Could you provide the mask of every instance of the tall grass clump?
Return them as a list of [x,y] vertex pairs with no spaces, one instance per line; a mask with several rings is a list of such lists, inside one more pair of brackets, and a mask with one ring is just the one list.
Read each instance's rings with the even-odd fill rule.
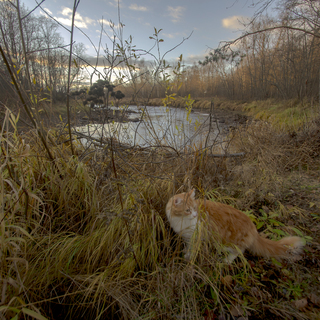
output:
[[[247,201],[246,205],[252,205],[252,195],[257,194],[264,197],[270,195],[282,197],[288,188],[288,178],[295,176],[299,174],[302,176],[306,173],[315,172],[319,169],[318,149],[320,144],[319,127],[319,120],[315,120],[306,125],[301,131],[283,131],[279,132],[275,129],[270,124],[262,122],[255,122],[248,126],[237,129],[233,134],[232,146],[246,153],[246,161],[239,166],[234,168],[233,172],[238,178],[234,180],[241,188],[246,194]],[[245,198],[243,193],[240,198]],[[243,189],[244,185],[248,186]]]

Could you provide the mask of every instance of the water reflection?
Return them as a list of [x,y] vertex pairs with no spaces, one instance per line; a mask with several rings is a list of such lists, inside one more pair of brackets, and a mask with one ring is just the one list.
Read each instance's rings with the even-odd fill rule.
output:
[[[125,108],[134,112],[129,114],[130,119],[142,119],[141,121],[124,123],[116,122],[105,124],[92,124],[75,128],[76,131],[91,137],[98,139],[108,138],[112,137],[116,139],[120,142],[128,144],[132,146],[141,146],[168,145],[178,149],[182,147],[195,145],[201,143],[203,146],[206,142],[209,144],[216,140],[218,134],[215,123],[210,123],[210,118],[209,114],[198,112],[194,112],[188,113],[186,109],[178,108],[154,107],[150,106],[139,108],[136,106],[130,106]],[[83,138],[81,143],[87,143]]]

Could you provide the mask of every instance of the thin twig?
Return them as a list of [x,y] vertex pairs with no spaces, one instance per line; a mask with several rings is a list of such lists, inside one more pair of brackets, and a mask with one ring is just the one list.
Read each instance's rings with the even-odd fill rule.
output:
[[72,53],[73,45],[74,25],[74,20],[77,7],[80,1],[81,0],[74,0],[74,3],[72,15],[71,32],[70,47],[69,60],[68,69],[68,73],[67,92],[67,113],[68,129],[70,140],[71,151],[72,155],[74,155],[74,151],[72,139],[71,130],[70,111],[70,99],[71,73]]
[[38,126],[35,119],[35,115],[33,113],[32,109],[29,108],[22,95],[21,91],[17,82],[13,74],[6,57],[0,43],[0,52],[5,63],[8,71],[11,77],[11,79],[16,89],[23,106],[27,114],[38,134],[48,154],[49,158],[53,161],[54,159],[53,155],[52,155],[44,137],[43,129]]

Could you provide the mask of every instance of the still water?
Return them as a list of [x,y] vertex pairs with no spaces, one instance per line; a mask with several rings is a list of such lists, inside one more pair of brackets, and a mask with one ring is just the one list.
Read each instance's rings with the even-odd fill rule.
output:
[[[133,146],[141,146],[141,147],[162,145],[171,146],[177,149],[183,148],[187,146],[199,145],[200,143],[209,145],[220,139],[215,122],[212,121],[210,126],[210,114],[201,112],[189,112],[184,108],[178,108],[156,107],[149,106],[140,108],[136,106],[128,106],[125,108],[134,113],[129,113],[129,119],[140,119],[140,121],[123,123],[119,122],[115,122],[106,124],[93,124],[77,127],[75,131],[97,139],[114,137],[117,141]],[[89,140],[81,139],[82,143],[87,144]]]

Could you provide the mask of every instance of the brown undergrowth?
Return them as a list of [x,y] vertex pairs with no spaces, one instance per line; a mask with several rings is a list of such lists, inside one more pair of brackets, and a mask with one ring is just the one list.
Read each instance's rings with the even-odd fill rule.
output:
[[[64,144],[51,144],[51,151],[55,158],[55,162],[49,161],[36,135],[28,133],[21,137],[16,130],[16,119],[8,110],[1,131],[1,215],[1,256],[1,294],[0,317],[4,319],[34,318],[41,319],[219,319],[318,319],[320,312],[320,247],[319,243],[320,205],[319,198],[320,184],[319,165],[320,129],[319,122],[313,121],[297,132],[279,132],[267,124],[260,122],[238,128],[230,134],[229,152],[246,152],[244,157],[215,157],[207,150],[199,148],[179,151],[163,146],[148,148],[131,148],[108,142],[103,148],[84,153],[78,148],[76,156],[71,156],[69,146]],[[221,263],[221,248],[205,241],[197,243],[196,250],[190,263],[183,258],[183,242],[170,228],[166,220],[164,208],[171,195],[178,191],[183,191],[195,186],[199,196],[230,204],[246,212],[262,233],[275,240],[289,234],[302,236],[308,244],[299,261],[281,262],[245,255],[230,266]],[[51,131],[51,141],[55,141],[55,133]]]

